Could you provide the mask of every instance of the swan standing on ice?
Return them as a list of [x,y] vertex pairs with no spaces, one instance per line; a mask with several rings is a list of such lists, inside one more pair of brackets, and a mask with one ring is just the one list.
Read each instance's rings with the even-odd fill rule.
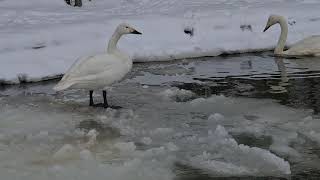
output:
[[275,24],[279,23],[281,28],[281,34],[276,47],[274,51],[274,54],[280,56],[320,56],[320,36],[311,36],[300,41],[295,44],[289,49],[285,51],[284,50],[285,45],[287,38],[288,31],[288,27],[286,19],[284,17],[277,15],[271,15],[268,20],[267,24],[264,30],[264,32],[269,29],[269,28]]
[[82,58],[75,62],[71,67],[65,74],[61,80],[53,89],[57,91],[61,91],[67,89],[85,89],[89,90],[90,100],[90,106],[99,106],[94,104],[93,99],[93,91],[96,90],[102,89],[104,102],[102,105],[106,108],[109,107],[107,100],[107,94],[105,88],[114,83],[119,81],[123,79],[127,73],[131,70],[132,66],[132,59],[126,54],[120,51],[117,47],[117,43],[122,35],[127,34],[142,34],[127,24],[123,23],[118,26],[115,31],[110,40],[108,45],[107,52],[102,54],[91,56],[86,58]]

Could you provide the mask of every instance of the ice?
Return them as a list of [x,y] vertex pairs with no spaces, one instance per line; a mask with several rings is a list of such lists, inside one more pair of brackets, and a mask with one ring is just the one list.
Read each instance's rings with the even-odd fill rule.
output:
[[149,137],[143,137],[141,140],[141,142],[145,144],[146,145],[150,145],[152,143],[152,139]]
[[86,136],[90,139],[88,141],[84,146],[85,148],[89,148],[93,146],[97,143],[97,136],[100,134],[94,129],[93,129],[89,131]]
[[[313,164],[318,165],[317,153],[311,152],[319,141],[320,118],[307,109],[297,109],[284,106],[273,100],[235,97],[228,97],[221,95],[202,96],[198,95],[189,96],[190,91],[158,85],[145,88],[135,81],[130,79],[115,86],[110,96],[110,103],[123,106],[120,110],[87,107],[88,96],[86,91],[66,91],[62,95],[39,93],[29,93],[28,88],[14,95],[5,96],[0,99],[0,174],[7,179],[11,178],[28,180],[49,179],[113,179],[117,180],[130,179],[180,179],[178,172],[183,164],[192,175],[205,174],[222,177],[255,176],[281,177],[296,172],[296,163],[309,161]],[[164,68],[164,63],[154,64],[150,68],[157,66],[166,72],[156,71],[159,76],[168,73],[173,74],[174,67]],[[186,96],[191,98],[186,101],[176,102],[175,96]],[[201,74],[210,75],[211,66],[198,71]],[[179,73],[183,74],[189,71],[177,64]],[[47,92],[54,84],[53,82],[44,89],[35,91]]]
[[[266,150],[254,147],[250,147],[245,145],[239,144],[234,140],[222,126],[218,125],[216,129],[213,133],[209,133],[208,137],[203,137],[200,141],[208,143],[208,148],[212,153],[206,151],[199,155],[191,157],[191,161],[194,166],[201,166],[204,168],[212,170],[214,174],[227,175],[232,175],[236,174],[243,175],[251,175],[258,174],[262,175],[279,174],[277,175],[290,174],[291,172],[289,163]],[[223,161],[215,160],[216,159],[223,159]],[[233,160],[238,159],[235,161]]]
[[196,106],[202,103],[203,102],[205,102],[205,98],[198,98],[193,100],[189,103],[192,105]]
[[75,154],[77,153],[75,147],[73,147],[73,146],[69,144],[66,144],[58,150],[53,156],[54,159],[58,160],[62,160],[72,158],[77,155]]
[[220,122],[218,121],[223,121],[224,120],[224,116],[223,115],[218,113],[213,113],[215,114],[211,114],[208,119],[210,121],[218,122],[216,121]]
[[81,151],[80,154],[80,158],[84,160],[92,160],[94,158],[92,154],[89,150],[85,149]]
[[[63,1],[35,0],[19,3],[15,1],[3,0],[0,3],[0,22],[1,36],[0,48],[2,63],[0,70],[0,79],[5,83],[14,83],[39,81],[56,77],[64,73],[75,60],[83,56],[87,56],[105,51],[107,40],[113,32],[118,23],[125,21],[133,25],[143,32],[142,37],[128,36],[121,40],[119,46],[133,57],[135,62],[158,61],[164,61],[203,56],[216,56],[225,53],[252,52],[272,49],[275,45],[279,34],[279,28],[273,28],[267,33],[261,33],[269,14],[280,14],[286,16],[290,22],[296,21],[289,28],[288,46],[304,37],[318,33],[318,1],[307,0],[303,1],[264,1],[260,0],[248,1],[212,1],[206,0],[195,2],[190,0],[182,1],[165,0],[161,2],[154,0],[120,1],[116,0],[106,1],[84,1],[84,6],[80,8],[67,6]],[[194,30],[192,36],[183,32],[186,28]],[[243,26],[250,27],[250,30],[243,30]]]
[[[217,124],[225,124],[229,126],[232,124],[233,128],[228,130],[233,134],[249,134],[254,137],[258,138],[264,136],[273,138],[269,148],[272,152],[282,157],[286,157],[293,161],[301,160],[301,153],[292,147],[292,143],[301,144],[301,134],[318,143],[318,132],[317,128],[319,128],[320,124],[317,118],[312,116],[310,110],[300,110],[279,105],[275,105],[272,101],[267,100],[251,101],[248,98],[240,103],[239,99],[228,98],[223,96],[215,96],[207,99],[200,98],[192,101],[189,104],[193,107],[202,109],[202,111],[208,111],[212,109],[220,114],[224,114],[223,120],[218,121],[213,118],[214,116],[210,115],[208,119],[208,126],[211,128],[215,128]],[[268,126],[274,126],[271,128]]]
[[171,89],[168,89],[160,93],[160,95],[161,95],[165,98],[180,102],[188,101],[189,100],[196,96],[195,95],[193,92],[187,90],[175,88]]
[[134,143],[132,142],[123,143],[125,142],[118,142],[120,143],[116,143],[115,146],[120,152],[125,153],[131,153],[135,151],[136,149],[136,147]]
[[171,134],[173,131],[173,129],[171,128],[156,128],[156,129],[151,131],[151,134],[158,136]]
[[169,151],[178,151],[180,148],[173,143],[171,142],[170,142],[166,144],[166,148],[167,147]]
[[308,135],[307,133],[308,137],[309,137],[320,145],[320,133],[318,133],[314,131],[310,131]]

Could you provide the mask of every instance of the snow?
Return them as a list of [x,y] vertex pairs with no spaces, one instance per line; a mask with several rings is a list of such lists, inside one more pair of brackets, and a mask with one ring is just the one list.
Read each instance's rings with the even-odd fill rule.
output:
[[[63,1],[56,0],[50,1],[35,0],[17,3],[9,0],[1,0],[0,5],[0,57],[2,62],[0,68],[0,79],[6,83],[17,83],[27,81],[38,81],[55,77],[64,73],[75,60],[83,56],[87,56],[105,51],[108,38],[111,36],[117,24],[124,21],[128,22],[144,33],[142,36],[127,36],[120,41],[119,47],[131,54],[135,62],[158,61],[165,61],[190,57],[209,56],[215,56],[225,53],[246,52],[259,51],[274,48],[279,34],[279,28],[275,27],[265,34],[261,32],[264,27],[269,14],[281,14],[288,18],[289,22],[297,22],[289,26],[289,45],[307,36],[318,34],[318,10],[320,3],[316,1],[277,0],[269,1],[256,0],[250,1],[221,0],[217,1],[203,0],[199,2],[188,0],[183,1],[171,0],[160,1],[154,0],[138,0],[130,1],[126,0],[96,1],[84,1],[83,7],[77,8],[65,5]],[[194,35],[190,36],[182,31],[189,27],[194,28]]]

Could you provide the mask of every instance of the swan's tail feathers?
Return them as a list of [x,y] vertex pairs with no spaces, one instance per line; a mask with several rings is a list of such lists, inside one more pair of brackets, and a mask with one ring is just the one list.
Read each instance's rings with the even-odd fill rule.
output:
[[67,89],[73,85],[73,83],[69,83],[65,81],[60,81],[57,85],[52,88],[56,91],[62,91],[66,89]]

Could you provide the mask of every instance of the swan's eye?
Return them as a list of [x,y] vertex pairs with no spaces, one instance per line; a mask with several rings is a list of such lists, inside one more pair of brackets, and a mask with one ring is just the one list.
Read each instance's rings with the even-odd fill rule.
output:
[[128,30],[128,27],[124,27],[127,28]]

